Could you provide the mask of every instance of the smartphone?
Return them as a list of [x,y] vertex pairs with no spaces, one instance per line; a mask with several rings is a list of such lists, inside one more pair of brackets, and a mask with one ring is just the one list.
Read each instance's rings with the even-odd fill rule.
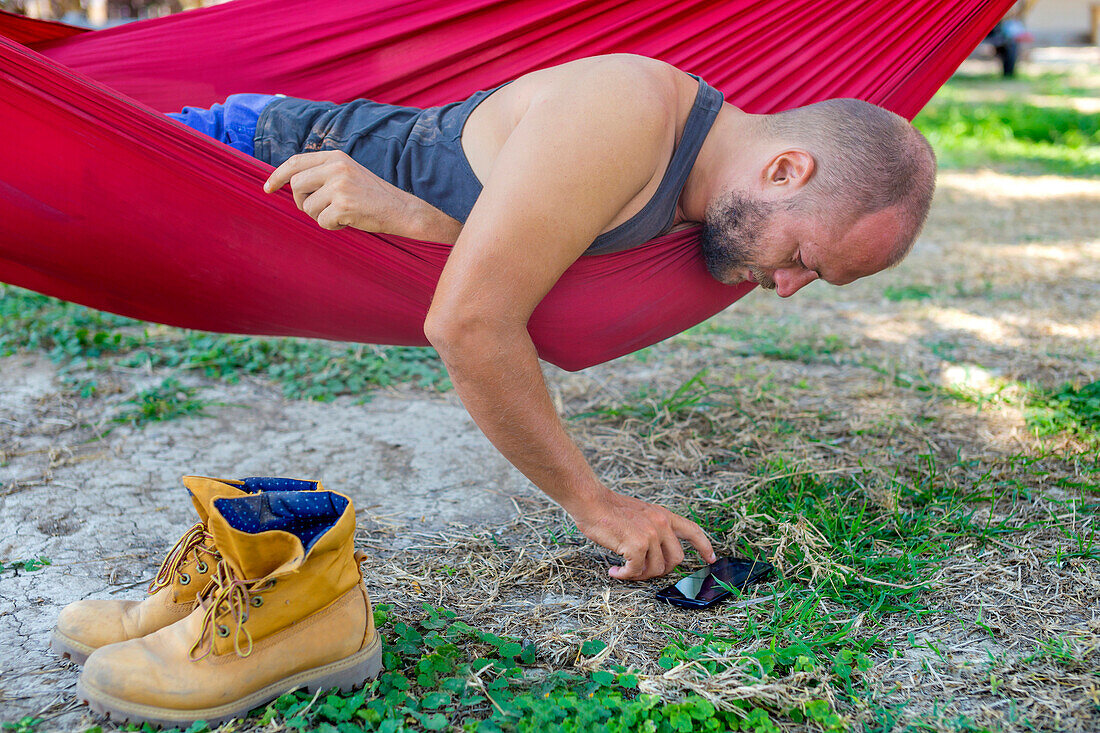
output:
[[762,561],[728,557],[723,557],[707,567],[683,578],[675,584],[656,592],[657,599],[676,606],[699,609],[711,607],[732,594],[722,584],[744,591],[750,585],[762,579],[774,569],[771,564]]

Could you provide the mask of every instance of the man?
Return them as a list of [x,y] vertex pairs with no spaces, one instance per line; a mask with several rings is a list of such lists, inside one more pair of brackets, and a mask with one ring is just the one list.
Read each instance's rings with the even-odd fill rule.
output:
[[[264,186],[271,193],[289,184],[298,207],[327,229],[348,227],[454,244],[424,325],[426,337],[437,349],[467,410],[496,447],[519,469],[569,513],[585,535],[626,559],[609,574],[625,581],[668,574],[684,558],[680,540],[687,540],[708,563],[716,559],[709,540],[695,523],[649,503],[616,493],[601,483],[563,427],[551,403],[526,325],[531,313],[569,265],[582,255],[627,249],[675,227],[703,224],[702,248],[711,274],[727,284],[752,280],[786,298],[818,278],[840,286],[895,264],[909,251],[926,217],[934,186],[935,159],[926,140],[905,119],[857,100],[834,100],[774,115],[750,115],[727,103],[707,84],[662,62],[629,54],[584,59],[537,71],[459,103],[426,110],[395,107],[362,100],[343,105],[257,95],[233,95],[212,128],[224,141],[278,166]],[[210,112],[188,108],[174,118],[211,132]]]

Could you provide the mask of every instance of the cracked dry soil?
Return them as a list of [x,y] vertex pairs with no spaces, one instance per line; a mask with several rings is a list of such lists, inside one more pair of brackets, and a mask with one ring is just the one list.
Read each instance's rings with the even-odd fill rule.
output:
[[491,447],[452,395],[379,396],[362,406],[345,399],[334,404],[284,400],[277,390],[260,384],[212,385],[205,393],[222,405],[211,409],[212,416],[182,419],[135,428],[124,424],[101,436],[91,427],[101,420],[102,401],[70,400],[59,382],[56,367],[41,355],[18,355],[0,361],[0,562],[46,557],[52,564],[32,572],[8,568],[0,576],[0,721],[32,716],[47,719],[39,730],[80,730],[96,722],[72,697],[78,669],[50,654],[47,640],[62,606],[80,598],[141,598],[171,543],[196,521],[189,497],[179,480],[185,474],[236,478],[251,475],[276,475],[321,479],[326,487],[350,495],[356,507],[361,532],[382,523],[399,538],[429,528],[467,524],[488,527],[505,523],[516,515],[515,497],[530,495],[535,489]]

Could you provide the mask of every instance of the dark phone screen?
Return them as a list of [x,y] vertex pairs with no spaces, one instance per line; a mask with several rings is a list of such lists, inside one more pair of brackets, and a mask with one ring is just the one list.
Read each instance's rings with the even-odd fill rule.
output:
[[758,576],[771,567],[764,563],[759,563],[735,558],[725,557],[713,564],[681,579],[674,587],[687,598],[701,602],[709,602],[728,594],[730,592],[717,581],[720,581],[728,586],[741,588],[754,576]]

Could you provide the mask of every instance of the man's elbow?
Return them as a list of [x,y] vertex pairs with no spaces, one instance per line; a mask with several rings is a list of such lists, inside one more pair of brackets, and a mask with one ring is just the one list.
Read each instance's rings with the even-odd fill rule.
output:
[[446,349],[448,344],[455,340],[460,328],[458,323],[451,317],[439,315],[429,312],[424,323],[424,334],[429,343],[441,353]]
[[445,358],[466,353],[482,353],[515,337],[514,326],[505,319],[491,313],[441,313],[429,312],[424,324],[424,334],[431,345]]

